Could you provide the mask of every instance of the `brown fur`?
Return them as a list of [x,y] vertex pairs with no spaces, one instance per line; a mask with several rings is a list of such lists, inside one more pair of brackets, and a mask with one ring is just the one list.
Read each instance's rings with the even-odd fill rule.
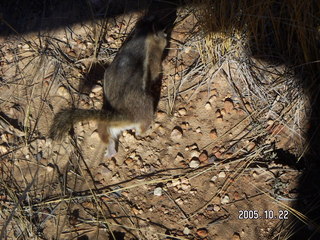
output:
[[103,86],[105,98],[104,107],[101,111],[77,109],[62,110],[55,115],[50,131],[50,137],[54,139],[61,139],[67,131],[69,131],[76,122],[87,120],[99,120],[98,131],[101,140],[109,144],[108,155],[109,156],[115,153],[119,135],[124,130],[131,129],[135,129],[138,134],[147,130],[153,119],[154,109],[154,99],[151,95],[150,89],[155,82],[159,77],[161,70],[161,64],[163,52],[167,42],[163,31],[156,31],[153,22],[147,19],[143,19],[138,22],[133,32],[120,49],[114,60],[110,65],[105,72]]

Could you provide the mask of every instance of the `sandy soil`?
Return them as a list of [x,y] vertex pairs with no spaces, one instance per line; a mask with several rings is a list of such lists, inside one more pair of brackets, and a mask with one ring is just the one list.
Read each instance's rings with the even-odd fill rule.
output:
[[[74,134],[65,138],[61,143],[53,141],[46,136],[55,112],[64,107],[92,108],[100,109],[102,105],[102,88],[101,81],[94,82],[87,92],[79,92],[81,82],[86,78],[101,79],[101,70],[110,62],[137,19],[137,15],[120,17],[108,24],[108,30],[98,51],[96,38],[104,25],[100,22],[83,24],[64,29],[19,37],[8,37],[0,40],[1,66],[1,112],[0,125],[1,143],[0,147],[1,161],[1,224],[7,226],[6,239],[112,239],[110,231],[116,239],[244,239],[248,240],[265,239],[275,239],[286,231],[285,227],[292,214],[289,207],[296,198],[296,188],[300,172],[279,160],[279,149],[296,154],[302,141],[293,126],[296,122],[285,120],[300,110],[282,101],[281,96],[287,85],[280,86],[274,91],[273,79],[285,78],[280,73],[286,71],[281,67],[269,74],[267,64],[248,57],[252,64],[248,71],[257,78],[266,80],[260,96],[253,90],[248,82],[248,73],[235,56],[226,54],[215,64],[210,63],[204,53],[206,40],[199,31],[196,18],[185,10],[181,10],[168,47],[168,53],[163,63],[163,80],[159,105],[152,126],[143,137],[136,137],[132,131],[124,132],[120,139],[119,153],[113,159],[105,159],[103,153],[106,147],[99,140],[95,122],[83,122],[75,126]],[[96,58],[99,62],[100,71],[96,67]]]

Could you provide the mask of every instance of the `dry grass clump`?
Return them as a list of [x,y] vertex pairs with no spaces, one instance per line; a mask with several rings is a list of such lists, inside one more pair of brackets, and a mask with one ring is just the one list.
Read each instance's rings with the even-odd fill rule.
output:
[[[233,38],[237,36],[236,32],[245,33],[247,39],[250,43],[250,47],[260,56],[269,59],[277,59],[286,63],[291,63],[296,65],[300,65],[304,63],[310,65],[315,65],[320,56],[318,51],[319,37],[319,29],[320,23],[318,18],[320,6],[320,2],[316,1],[306,1],[302,2],[298,0],[280,1],[264,1],[260,0],[250,1],[246,0],[234,1],[220,1],[200,0],[200,6],[198,18],[204,30],[210,36],[225,34],[225,35]],[[224,39],[227,37],[218,37]]]
[[305,126],[304,118],[306,113],[307,103],[304,93],[312,93],[307,97],[312,98],[314,86],[317,82],[317,70],[319,66],[320,51],[318,50],[319,42],[319,28],[320,24],[318,16],[320,3],[316,1],[307,1],[303,3],[297,0],[285,1],[249,1],[245,0],[237,1],[219,1],[201,0],[192,2],[200,6],[194,13],[202,27],[203,36],[199,42],[198,46],[202,61],[210,65],[216,63],[220,66],[225,64],[233,66],[239,76],[232,76],[226,71],[230,83],[235,89],[235,93],[244,100],[242,102],[245,107],[247,100],[253,109],[266,109],[261,113],[257,123],[262,124],[271,119],[278,122],[283,126],[287,126],[292,134],[299,138],[305,137],[305,132],[301,131]]

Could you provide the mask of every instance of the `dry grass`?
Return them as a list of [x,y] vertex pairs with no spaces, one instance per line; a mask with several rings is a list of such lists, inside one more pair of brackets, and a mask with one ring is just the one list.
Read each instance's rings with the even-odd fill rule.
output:
[[[249,135],[253,134],[251,140],[258,144],[254,151],[259,151],[270,139],[270,134],[265,132],[270,120],[278,123],[281,128],[289,132],[289,136],[297,141],[299,150],[295,152],[298,162],[308,150],[311,139],[306,138],[307,134],[306,121],[311,112],[311,108],[317,108],[318,87],[318,74],[320,67],[320,53],[319,49],[320,29],[319,13],[320,1],[308,1],[302,2],[298,0],[280,1],[249,1],[245,0],[237,1],[219,1],[201,0],[191,2],[200,6],[195,14],[201,24],[203,32],[203,39],[199,41],[198,47],[203,62],[224,67],[224,75],[241,101],[242,105],[249,112],[248,106],[254,110],[259,110],[259,114],[252,115],[251,122],[252,130]],[[293,221],[288,227],[279,226],[280,234],[272,237],[279,239],[287,239],[300,229]],[[315,229],[319,229],[315,219],[309,219],[298,211],[286,206],[294,216],[305,224]],[[312,203],[309,207],[309,212],[317,209],[316,204]],[[281,132],[281,130],[272,132],[271,137]],[[274,203],[281,205],[275,198]],[[235,71],[229,71],[232,67]]]
[[[44,141],[45,133],[55,111],[64,103],[75,106],[99,108],[99,101],[91,102],[84,96],[78,97],[78,83],[98,60],[102,64],[110,62],[130,30],[137,16],[121,16],[113,22],[109,20],[93,21],[82,26],[81,31],[70,26],[63,29],[65,38],[60,38],[58,33],[44,32],[34,38],[17,37],[10,46],[11,59],[6,63],[13,71],[6,69],[8,77],[1,87],[17,85],[16,94],[8,96],[1,96],[1,104],[22,102],[26,105],[16,107],[24,110],[15,112],[17,119],[23,119],[19,126],[9,126],[15,141],[10,139],[4,144],[9,151],[1,154],[2,161],[1,192],[0,198],[2,202],[0,213],[4,221],[0,238],[13,236],[17,239],[43,239],[45,229],[51,228],[51,235],[58,239],[71,237],[80,239],[91,232],[97,239],[101,232],[107,231],[116,239],[113,233],[114,229],[124,230],[138,239],[147,239],[147,229],[140,226],[149,223],[147,219],[140,219],[132,213],[132,208],[127,197],[123,192],[152,185],[165,184],[175,179],[195,179],[213,171],[218,171],[228,164],[234,164],[235,170],[230,171],[222,188],[211,196],[209,200],[195,212],[189,215],[182,211],[186,222],[209,205],[213,199],[226,193],[245,173],[251,169],[254,162],[263,159],[267,162],[275,159],[274,148],[275,137],[284,129],[290,137],[300,144],[304,142],[305,117],[308,104],[301,84],[297,83],[296,72],[310,69],[311,78],[319,57],[316,47],[319,40],[319,27],[314,5],[318,2],[293,0],[278,5],[272,1],[251,2],[243,0],[239,1],[219,1],[201,0],[200,7],[195,10],[191,8],[182,11],[176,25],[186,16],[194,14],[202,28],[190,29],[183,42],[172,39],[176,46],[177,54],[171,60],[178,62],[180,52],[189,49],[200,54],[189,68],[182,68],[176,66],[171,76],[163,74],[168,79],[166,96],[162,96],[162,100],[166,100],[168,112],[173,113],[177,98],[182,95],[189,94],[185,102],[189,103],[200,89],[207,87],[215,76],[222,74],[233,90],[233,95],[248,115],[212,142],[212,146],[235,129],[240,133],[233,137],[233,146],[243,142],[242,147],[224,161],[194,170],[186,169],[178,171],[168,170],[138,179],[133,179],[113,185],[109,185],[102,190],[98,188],[84,157],[84,150],[79,147],[79,140],[72,139],[70,146],[50,145],[50,150]],[[160,239],[166,238],[185,239],[173,233],[163,234],[163,229],[157,226],[152,231]],[[266,194],[277,204],[277,196],[261,190],[257,195]],[[313,222],[294,209],[290,211],[307,222]],[[305,149],[299,144],[296,149],[290,149],[297,154],[302,154]],[[61,96],[51,99],[50,93],[59,91]],[[255,146],[254,151],[248,151],[248,146],[254,142]],[[78,216],[77,209],[84,213],[85,219]],[[117,213],[110,211],[111,206],[117,208]],[[69,222],[73,228],[63,228]],[[47,159],[53,159],[51,164],[47,165]],[[70,158],[62,157],[70,153]],[[260,58],[252,58],[253,54]]]

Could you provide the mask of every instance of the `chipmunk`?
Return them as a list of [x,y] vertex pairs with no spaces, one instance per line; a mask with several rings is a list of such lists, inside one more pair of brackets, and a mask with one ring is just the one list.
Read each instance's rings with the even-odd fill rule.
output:
[[98,132],[102,141],[108,144],[105,156],[112,157],[117,153],[118,141],[120,135],[124,130],[134,129],[137,135],[146,131],[152,122],[154,113],[154,98],[151,93],[151,87],[159,78],[161,71],[162,56],[167,43],[165,31],[157,29],[154,21],[150,17],[139,20],[134,29],[122,46],[112,62],[106,70],[104,74],[103,88],[104,94],[104,107],[100,110],[70,109],[65,109],[58,112],[55,116],[49,132],[50,137],[55,140],[61,140],[65,134],[70,130],[75,123],[86,120],[98,120]]

